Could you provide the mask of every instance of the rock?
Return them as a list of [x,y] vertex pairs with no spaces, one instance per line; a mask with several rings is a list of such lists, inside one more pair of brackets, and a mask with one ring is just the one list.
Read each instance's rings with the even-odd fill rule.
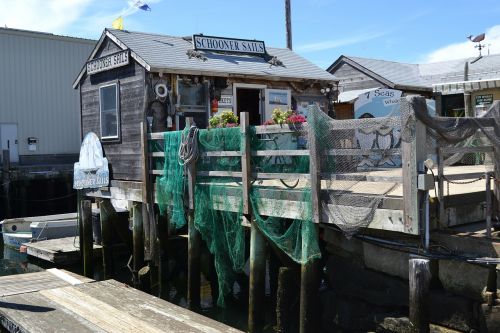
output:
[[457,330],[468,332],[473,328],[478,326],[473,316],[474,310],[474,305],[472,300],[451,294],[444,291],[432,290],[429,296],[430,311],[430,320],[434,323]]

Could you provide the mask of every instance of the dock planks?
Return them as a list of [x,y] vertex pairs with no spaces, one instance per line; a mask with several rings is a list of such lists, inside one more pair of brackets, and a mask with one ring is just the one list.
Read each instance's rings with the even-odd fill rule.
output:
[[27,293],[5,296],[0,299],[0,317],[2,325],[10,332],[126,332],[143,332],[148,333],[171,332],[175,333],[188,332],[197,333],[242,332],[233,328],[132,288],[113,280],[69,285]]
[[[66,265],[75,263],[80,260],[80,256],[78,247],[79,243],[79,238],[78,237],[68,237],[41,241],[30,243],[26,243],[27,249],[27,254],[34,257],[59,265]],[[94,257],[100,257],[102,246],[94,244]]]

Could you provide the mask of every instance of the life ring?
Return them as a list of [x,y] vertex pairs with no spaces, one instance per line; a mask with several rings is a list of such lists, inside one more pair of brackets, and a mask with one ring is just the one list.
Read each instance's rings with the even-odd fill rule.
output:
[[168,89],[166,84],[162,83],[159,83],[155,85],[155,93],[159,98],[163,98],[167,97],[168,93]]

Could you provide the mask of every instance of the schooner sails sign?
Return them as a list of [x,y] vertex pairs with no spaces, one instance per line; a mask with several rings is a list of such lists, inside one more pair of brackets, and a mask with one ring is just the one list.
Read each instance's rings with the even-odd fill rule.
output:
[[208,36],[202,35],[193,35],[193,42],[195,50],[201,50],[221,52],[234,53],[248,54],[265,55],[266,53],[265,45],[263,41],[253,40],[248,40],[229,38]]
[[97,73],[119,67],[124,66],[129,64],[129,51],[127,50],[116,53],[100,58],[89,61],[86,66],[87,72],[88,75]]

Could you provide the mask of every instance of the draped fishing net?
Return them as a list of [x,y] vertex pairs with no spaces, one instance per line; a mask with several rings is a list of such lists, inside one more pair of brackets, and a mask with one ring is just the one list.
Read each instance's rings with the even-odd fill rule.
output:
[[[455,219],[451,217],[451,211],[447,205],[450,196],[463,192],[465,185],[468,192],[480,192],[485,191],[486,183],[490,181],[490,176],[486,177],[486,173],[490,173],[495,180],[499,180],[500,154],[500,102],[496,101],[482,117],[458,118],[447,118],[433,117],[428,114],[427,110],[419,99],[413,99],[411,107],[415,112],[415,117],[425,125],[428,137],[433,139],[428,147],[430,156],[434,160],[436,167],[435,171],[443,186],[440,190],[442,197],[438,195],[439,199],[443,201],[441,206],[445,210],[439,216],[445,220],[439,222],[445,226],[450,225]],[[467,218],[476,219],[481,219],[486,211],[477,212],[480,216],[473,212],[471,207]],[[459,152],[465,148],[473,148],[478,151],[470,152]],[[453,178],[464,173],[469,175],[462,175],[459,179]],[[485,122],[485,118],[490,118],[489,123]],[[467,222],[475,222],[474,219]]]
[[185,189],[186,181],[184,175],[184,167],[179,164],[178,153],[181,141],[182,131],[164,132],[164,151],[165,155],[163,169],[163,173],[161,177],[157,178],[156,195],[161,215],[165,214],[169,217],[170,225],[177,229],[181,228],[186,224],[185,209]]
[[[316,140],[316,149],[311,151],[311,157],[321,160],[322,184],[323,194],[321,200],[322,209],[329,221],[339,227],[348,238],[374,221],[377,208],[381,208],[384,200],[394,194],[401,187],[401,164],[400,149],[402,137],[401,128],[401,117],[397,112],[386,117],[342,120],[334,120],[318,109],[309,111],[308,125]],[[411,140],[411,131],[404,134]]]

